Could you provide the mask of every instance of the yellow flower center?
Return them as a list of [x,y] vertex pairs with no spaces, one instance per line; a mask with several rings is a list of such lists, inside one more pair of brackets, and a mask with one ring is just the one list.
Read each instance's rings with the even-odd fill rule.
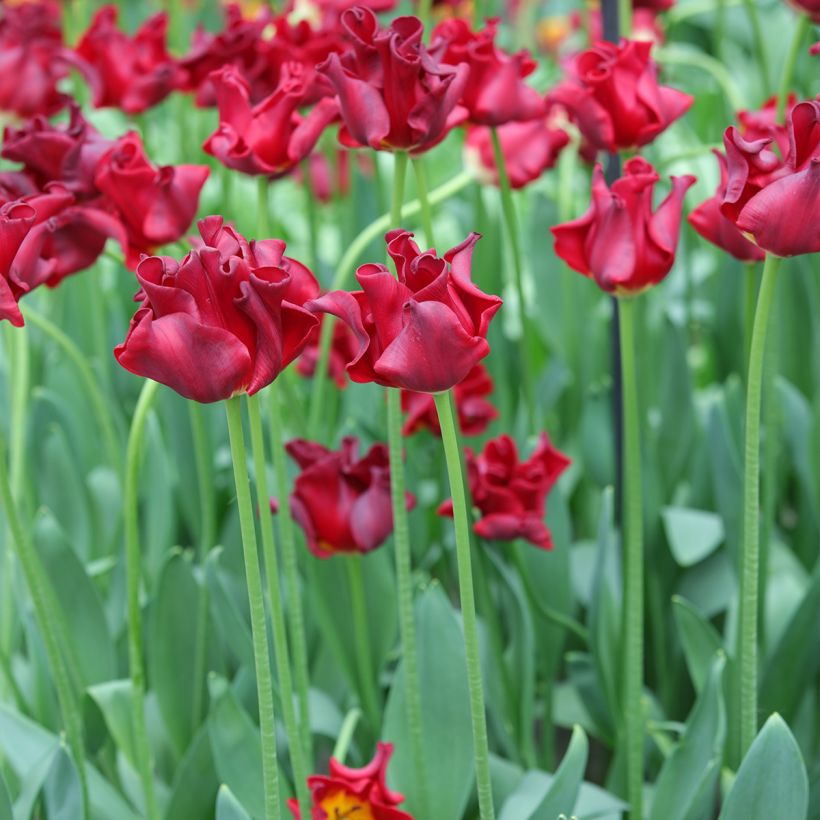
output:
[[329,820],[375,820],[370,803],[345,791],[338,791],[325,798],[319,803],[319,807],[325,811]]

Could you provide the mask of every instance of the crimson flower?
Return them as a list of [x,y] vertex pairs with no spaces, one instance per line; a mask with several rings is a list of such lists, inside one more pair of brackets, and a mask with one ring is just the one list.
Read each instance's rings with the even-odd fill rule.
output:
[[533,72],[537,65],[525,50],[509,55],[497,47],[494,42],[499,22],[498,18],[487,20],[485,27],[474,33],[464,19],[451,18],[440,23],[432,32],[431,51],[439,56],[442,63],[455,66],[466,64],[469,68],[468,78],[462,93],[461,104],[468,109],[470,122],[481,125],[496,126],[509,122],[536,119],[544,114],[544,101],[536,91],[524,82],[524,78]]
[[90,67],[89,77],[95,107],[116,107],[127,113],[139,113],[159,103],[181,84],[182,71],[167,50],[168,17],[166,13],[160,12],[147,19],[131,38],[117,27],[118,9],[113,5],[105,5],[96,12],[90,26],[78,43],[75,51]]
[[553,89],[547,97],[548,101],[563,106],[588,142],[596,149],[610,151],[639,147],[649,143],[690,108],[693,97],[657,83],[657,67],[650,57],[651,43],[646,41],[623,40],[618,45],[601,41],[574,58],[574,75]]
[[167,385],[186,398],[205,403],[219,401],[247,391],[251,395],[269,384],[301,351],[318,320],[301,306],[302,298],[319,290],[313,274],[304,265],[284,255],[285,243],[275,238],[250,242],[215,215],[198,222],[202,242],[179,263],[168,257],[144,257],[135,271],[141,287],[135,298],[140,303],[124,342],[115,349],[115,356],[124,369]]
[[[525,122],[510,122],[498,127],[497,131],[511,188],[519,189],[539,178],[544,171],[554,166],[560,152],[569,143],[569,137],[563,129],[553,126],[547,117]],[[496,185],[500,183],[496,165],[491,131],[489,127],[477,126],[469,128],[465,143],[465,154],[470,158],[475,157],[479,168],[479,176]]]
[[[376,754],[368,765],[358,769],[345,766],[334,758],[330,759],[328,776],[314,775],[308,778],[307,782],[312,794],[312,820],[333,820],[344,818],[367,820],[413,820],[412,816],[396,807],[403,801],[404,797],[388,788],[386,781],[386,769],[393,750],[393,744],[378,742]],[[296,820],[300,820],[300,812],[297,800],[291,799],[288,804]]]
[[[328,361],[328,374],[334,381],[339,389],[343,389],[347,386],[346,366],[356,355],[358,346],[355,338],[348,327],[343,323],[335,322],[333,329],[333,333]],[[312,332],[304,351],[297,362],[297,372],[304,377],[312,377],[315,373],[319,357],[319,348],[321,325],[324,321],[324,314],[319,314],[320,325]]]
[[789,151],[784,163],[769,147],[773,138],[750,140],[740,135],[733,125],[724,132],[724,142],[728,163],[728,176],[726,189],[720,211],[744,234],[749,236],[765,251],[780,256],[789,256],[820,251],[820,222],[815,218],[820,208],[820,100],[802,101],[794,106],[788,116]]
[[[333,163],[322,151],[313,151],[308,158],[308,180],[313,196],[320,202],[324,204],[331,203],[335,194],[343,198],[350,190],[350,152],[346,150],[338,150]],[[301,181],[301,173],[297,176]],[[364,159],[360,156],[358,160]]]
[[675,4],[676,0],[632,0],[633,8],[637,10],[641,8],[650,9],[656,12],[661,12],[672,8]]
[[[308,548],[317,557],[326,558],[338,553],[364,553],[372,551],[382,544],[393,530],[388,449],[384,444],[373,445],[364,457],[358,458],[359,442],[355,437],[344,437],[339,451],[333,451],[317,443],[297,438],[286,445],[287,452],[300,466],[301,472],[296,479],[290,501],[294,518],[305,532]],[[408,493],[407,500],[408,510],[414,505],[414,498]]]
[[573,269],[595,280],[602,289],[620,296],[635,294],[662,281],[668,273],[675,259],[684,194],[696,179],[690,175],[672,178],[672,190],[653,214],[652,207],[652,194],[659,177],[652,165],[639,156],[625,162],[623,176],[608,189],[600,164],[595,166],[592,184],[592,200],[589,210],[580,218],[551,228],[555,241],[555,253]]
[[[473,504],[483,514],[473,528],[480,537],[490,540],[511,540],[523,538],[538,547],[549,550],[553,547],[551,535],[544,523],[546,497],[571,460],[552,445],[546,433],[541,433],[536,447],[529,459],[521,461],[514,441],[506,434],[487,442],[482,452],[476,457],[470,448],[465,448],[469,487]],[[452,501],[446,501],[438,509],[440,515],[452,516]]]
[[817,42],[810,47],[809,52],[812,56],[820,56],[820,41]]
[[[776,95],[766,100],[758,110],[742,110],[737,113],[740,135],[745,139],[751,141],[769,138],[775,142],[781,157],[785,158],[789,151],[789,137],[788,130],[784,122],[778,121],[777,116],[777,105],[778,99]],[[790,93],[786,101],[785,112],[787,118],[797,102],[796,94]]]
[[820,0],[790,0],[793,6],[800,11],[808,15],[811,20],[816,24],[820,24]]
[[[491,376],[482,364],[478,363],[465,378],[453,388],[459,425],[462,435],[473,436],[481,435],[492,421],[498,417],[498,410],[485,398],[492,393],[494,386]],[[428,429],[436,435],[441,436],[441,429],[433,397],[426,393],[419,393],[403,390],[401,394],[401,406],[407,417],[402,428],[402,434],[408,436],[422,429]]]
[[373,11],[358,6],[342,13],[341,20],[353,47],[341,56],[334,52],[317,68],[330,82],[338,98],[343,124],[339,139],[349,147],[369,146],[376,150],[404,150],[420,153],[433,147],[445,137],[450,129],[464,120],[467,111],[457,106],[467,81],[469,70],[466,65],[450,66],[440,63],[422,44],[423,25],[418,18],[410,16],[395,18],[388,29],[380,29]]
[[301,116],[297,108],[305,102],[306,89],[303,72],[299,64],[293,64],[284,74],[281,82],[273,93],[255,106],[251,106],[249,85],[234,66],[227,66],[212,75],[211,80],[215,90],[220,121],[217,129],[202,146],[206,152],[216,157],[225,165],[248,174],[260,174],[276,177],[286,174],[312,151],[325,126],[337,116],[338,108],[332,99],[321,100],[307,119]]
[[383,264],[365,264],[358,269],[356,277],[363,290],[354,292],[334,291],[306,304],[309,309],[333,314],[343,320],[353,332],[358,344],[356,356],[347,365],[347,373],[354,382],[376,382],[382,385],[429,393],[445,391],[464,379],[477,362],[490,352],[486,337],[490,321],[502,303],[501,299],[484,293],[472,283],[470,276],[472,251],[480,236],[475,233],[440,258],[432,250],[421,253],[408,231],[397,229],[386,234],[388,253],[396,264],[398,281]]

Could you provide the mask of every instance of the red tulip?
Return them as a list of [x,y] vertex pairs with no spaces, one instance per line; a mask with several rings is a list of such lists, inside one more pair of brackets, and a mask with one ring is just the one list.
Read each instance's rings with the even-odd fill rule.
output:
[[[393,530],[388,449],[384,444],[375,444],[363,458],[358,457],[359,442],[355,437],[344,437],[340,450],[332,451],[319,444],[300,439],[293,440],[286,445],[287,452],[300,466],[301,472],[296,479],[290,501],[294,518],[305,532],[308,548],[318,558],[327,558],[338,553],[364,553],[372,551],[382,544]],[[408,494],[407,501],[408,510],[414,505],[414,498]]]
[[271,95],[255,106],[250,103],[249,86],[234,66],[227,66],[212,76],[211,81],[215,89],[220,120],[218,129],[208,138],[203,147],[206,152],[215,156],[225,165],[248,174],[263,174],[274,178],[286,174],[312,151],[324,128],[337,116],[338,109],[334,100],[322,99],[307,118],[301,116],[298,109],[305,101],[306,89],[301,68],[297,63],[284,73],[282,82]]
[[[491,376],[483,365],[478,363],[465,378],[453,388],[459,425],[462,435],[467,436],[481,435],[492,421],[498,417],[498,410],[485,398],[493,392],[494,385]],[[428,429],[436,435],[441,436],[441,429],[433,397],[426,393],[419,393],[403,390],[401,394],[401,406],[407,417],[402,428],[402,434],[408,436],[422,429]]]
[[591,206],[585,215],[573,221],[551,228],[555,241],[555,251],[571,268],[594,279],[603,290],[619,295],[632,295],[659,283],[668,273],[675,259],[684,194],[695,181],[693,176],[672,177],[672,190],[653,214],[652,209],[653,189],[659,177],[653,167],[641,157],[634,157],[625,163],[623,176],[608,189],[601,166],[596,164],[593,174]]
[[[343,197],[350,191],[350,152],[346,150],[338,150],[332,162],[322,151],[315,151],[308,157],[308,183],[315,198],[320,202],[324,204],[330,203],[336,195]],[[296,177],[302,179],[301,172]]]
[[[335,322],[328,361],[328,376],[333,379],[339,389],[343,389],[347,386],[346,365],[356,356],[357,350],[356,339],[344,323]],[[324,320],[324,315],[319,314],[320,324],[311,335],[305,348],[297,363],[297,372],[304,377],[310,377],[314,376],[319,357],[319,346],[321,325]]]
[[[328,776],[312,775],[307,782],[312,794],[312,820],[343,818],[367,820],[413,820],[412,816],[396,807],[403,801],[404,797],[388,788],[386,781],[386,769],[393,750],[392,744],[378,742],[376,756],[367,766],[357,769],[347,767],[331,757],[329,766],[331,771]],[[296,820],[300,820],[300,812],[297,800],[291,799],[288,804]]]
[[[785,158],[789,151],[789,135],[785,123],[777,120],[777,96],[772,96],[757,110],[742,110],[737,113],[741,136],[748,141],[770,138],[776,143],[781,157]],[[797,101],[796,95],[792,93],[788,96],[785,113],[787,118]]]
[[574,76],[557,86],[547,97],[548,101],[563,106],[588,142],[598,150],[614,151],[638,147],[649,143],[690,108],[693,97],[657,83],[657,67],[650,57],[651,42],[623,40],[619,45],[601,41],[574,59]]
[[77,44],[76,52],[91,67],[90,79],[94,107],[116,107],[127,113],[139,113],[159,103],[180,85],[183,78],[182,71],[167,50],[168,16],[163,12],[157,13],[145,21],[132,38],[117,28],[118,12],[117,6],[105,5],[97,11],[88,29]]
[[538,66],[525,50],[510,56],[497,47],[494,42],[499,22],[497,18],[489,19],[482,30],[473,33],[465,20],[452,18],[439,24],[432,33],[431,51],[439,56],[442,63],[456,66],[464,64],[470,68],[460,102],[468,109],[470,122],[481,125],[496,126],[509,122],[536,119],[544,114],[544,101],[537,92],[523,81]]
[[[521,537],[540,548],[550,550],[553,545],[551,535],[544,523],[546,498],[555,483],[571,462],[569,458],[552,446],[546,433],[541,433],[536,447],[529,459],[521,463],[515,443],[507,434],[487,442],[482,452],[476,457],[470,448],[465,448],[470,491],[473,505],[481,511],[482,517],[475,525],[474,530],[480,537],[490,540],[513,540]],[[438,512],[442,515],[452,516],[452,501],[447,501],[440,506]]]
[[728,181],[720,211],[743,233],[749,236],[765,251],[780,256],[789,256],[820,251],[820,222],[812,216],[820,212],[820,100],[809,100],[796,104],[788,116],[789,151],[785,163],[769,148],[772,138],[746,140],[733,125],[724,133],[724,144],[728,161]]
[[146,156],[139,136],[134,132],[129,132],[114,143],[111,149],[98,162],[95,178],[95,185],[117,209],[128,232],[131,259],[138,259],[140,252],[151,252],[154,248],[181,238],[192,223],[198,207],[199,195],[209,173],[208,166],[189,165],[154,167]]
[[203,241],[179,263],[168,257],[144,257],[135,271],[141,286],[136,298],[141,303],[131,322],[126,340],[114,350],[118,362],[130,372],[162,382],[186,398],[205,403],[226,399],[244,392],[252,394],[268,385],[301,352],[318,320],[300,305],[306,294],[318,293],[318,285],[309,269],[284,255],[285,243],[274,239],[249,242],[231,227],[224,227],[222,218],[214,215],[197,223]]
[[820,0],[790,0],[793,6],[798,10],[808,15],[811,20],[816,24],[820,24]]
[[720,209],[726,191],[727,173],[727,159],[720,151],[714,151],[720,167],[720,182],[714,195],[699,205],[688,217],[688,221],[697,232],[706,239],[724,250],[739,260],[748,262],[761,261],[765,255],[758,246],[748,240],[737,228],[732,221],[723,216]]
[[386,235],[388,252],[396,264],[398,281],[383,264],[369,264],[359,267],[356,276],[363,290],[350,293],[336,290],[306,304],[310,310],[334,314],[348,324],[358,341],[358,353],[347,365],[347,373],[354,382],[376,382],[382,385],[432,393],[448,390],[464,379],[477,362],[490,352],[486,337],[490,321],[502,303],[500,298],[483,293],[470,280],[472,250],[480,235],[474,233],[439,259],[433,250],[421,253],[408,231],[394,230]]
[[440,64],[421,42],[423,25],[416,17],[398,17],[387,30],[380,29],[376,17],[369,9],[357,7],[343,12],[341,20],[352,43],[352,50],[342,55],[332,54],[316,69],[328,78],[338,97],[343,123],[339,138],[347,147],[369,146],[376,150],[406,150],[417,153],[430,149],[443,139],[450,129],[464,120],[467,111],[457,106],[466,83],[469,70],[464,64],[456,67]]
[[[511,187],[515,189],[521,188],[539,178],[544,171],[554,166],[560,152],[569,143],[569,137],[565,131],[552,125],[547,117],[526,122],[511,122],[498,127],[497,131]],[[491,132],[487,127],[476,126],[469,129],[465,143],[465,153],[469,158],[476,157],[480,176],[495,185],[499,184]]]
[[812,56],[820,56],[820,41],[817,42],[810,47],[809,52]]
[[676,0],[632,0],[633,8],[637,10],[642,8],[646,9],[650,9],[656,12],[661,12],[672,8],[675,4]]

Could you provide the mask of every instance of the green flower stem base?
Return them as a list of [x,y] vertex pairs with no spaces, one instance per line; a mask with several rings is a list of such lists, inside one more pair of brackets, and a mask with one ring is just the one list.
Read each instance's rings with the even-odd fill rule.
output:
[[434,394],[444,447],[453,506],[460,596],[463,620],[474,749],[476,779],[480,816],[481,820],[493,820],[494,816],[484,696],[480,664],[477,623],[471,559],[470,526],[451,393]]
[[352,611],[356,656],[362,705],[373,732],[378,735],[381,724],[379,698],[374,678],[374,668],[367,624],[367,609],[362,569],[362,556],[353,554],[343,557],[347,573]]
[[240,397],[236,396],[225,402],[238,506],[249,603],[260,722],[263,785],[265,808],[265,820],[280,820],[280,790],[277,759],[273,692],[261,573],[259,562],[253,509],[247,468],[241,410]]
[[740,591],[737,655],[738,662],[737,695],[740,706],[740,756],[745,755],[757,733],[758,641],[758,603],[760,527],[760,469],[760,424],[764,359],[767,330],[774,297],[777,273],[782,261],[778,256],[766,255],[753,327],[747,381],[744,458],[743,541],[741,556]]

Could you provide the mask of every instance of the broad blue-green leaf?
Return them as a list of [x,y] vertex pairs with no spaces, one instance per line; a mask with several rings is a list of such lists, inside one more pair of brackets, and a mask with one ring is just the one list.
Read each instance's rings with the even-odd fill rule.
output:
[[53,763],[60,749],[58,743],[47,749],[43,757],[36,762],[21,778],[21,783],[18,796],[14,804],[13,811],[14,820],[29,820],[33,813],[38,799],[41,794],[43,784],[51,769]]
[[549,790],[552,778],[544,772],[533,770],[525,773],[514,792],[507,798],[500,813],[499,820],[530,820],[538,807],[545,798]]
[[779,715],[774,714],[766,721],[744,759],[723,805],[719,820],[771,820],[776,817],[791,820],[804,820],[808,807],[808,780],[805,766],[799,749],[787,725]]
[[690,602],[679,596],[672,596],[673,613],[680,636],[688,669],[696,689],[699,693],[706,679],[715,654],[723,645],[721,638],[714,628]]
[[165,814],[166,820],[199,820],[204,817],[208,817],[213,808],[218,786],[208,729],[204,726],[196,735],[177,769],[169,802]]
[[434,799],[430,818],[422,817],[414,800],[416,778],[412,759],[409,733],[405,718],[404,678],[401,663],[397,670],[386,708],[383,737],[395,744],[395,751],[388,773],[388,779],[392,787],[406,795],[406,810],[418,820],[435,820],[462,817],[473,783],[473,747],[467,683],[466,663],[462,631],[455,613],[440,586],[433,584],[416,601],[416,620],[419,662],[419,674],[426,771],[430,794]]
[[117,747],[126,757],[132,766],[137,767],[136,747],[133,732],[132,705],[132,684],[130,679],[116,680],[90,687],[88,693],[97,705],[102,713],[107,727]]
[[43,789],[49,820],[78,820],[83,814],[82,792],[77,770],[66,749],[61,747],[56,753],[45,781]]
[[662,509],[662,519],[667,540],[672,554],[679,566],[686,567],[697,563],[713,552],[724,540],[724,529],[721,517],[715,513],[699,510],[667,506]]
[[251,820],[251,816],[247,813],[228,786],[223,784],[219,789],[216,804],[216,820]]
[[652,805],[651,820],[707,820],[713,816],[715,796],[725,738],[726,720],[722,694],[722,678],[725,662],[723,655],[717,655],[713,661],[707,678],[687,723],[686,731],[670,756],[665,760],[657,781]]
[[13,820],[12,812],[11,799],[5,782],[0,772],[0,820]]
[[580,726],[574,726],[571,739],[563,759],[553,778],[548,791],[531,816],[532,820],[552,820],[562,813],[568,816],[572,814],[575,807],[586,767],[588,756],[588,743],[586,735]]

